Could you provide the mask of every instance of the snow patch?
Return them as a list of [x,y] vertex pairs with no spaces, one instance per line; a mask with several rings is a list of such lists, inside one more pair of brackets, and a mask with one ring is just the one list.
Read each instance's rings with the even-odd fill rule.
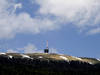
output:
[[91,62],[87,62],[92,65],[94,63]]
[[100,61],[100,59],[96,59],[99,61]]
[[40,56],[37,58],[41,58],[40,59],[44,57]]
[[6,55],[6,53],[0,53],[0,55]]
[[29,58],[31,57],[27,55],[21,54],[23,58]]
[[79,60],[83,60],[82,59],[78,57],[72,56],[74,58]]
[[60,58],[65,59],[63,60],[69,61],[68,58],[64,57],[65,56],[60,56]]
[[9,58],[13,59],[12,58],[14,57],[10,55],[9,54]]
[[35,58],[29,58],[33,60]]

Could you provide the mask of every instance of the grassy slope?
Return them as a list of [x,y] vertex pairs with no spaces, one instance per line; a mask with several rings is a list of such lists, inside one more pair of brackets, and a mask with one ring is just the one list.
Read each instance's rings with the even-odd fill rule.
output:
[[[53,54],[39,53],[32,53],[28,54],[23,54],[26,55],[30,56],[30,57],[35,59],[39,59],[40,56],[44,58],[41,59],[46,60],[50,60],[48,59],[57,60],[65,60],[59,56],[61,56],[65,57],[70,61],[77,61],[86,62],[94,64],[100,63],[100,61],[94,58],[87,58],[83,57],[79,58],[73,56],[65,55]],[[9,56],[10,55],[16,58],[22,58],[22,55],[18,53],[6,53],[5,57],[6,56]]]
[[[0,54],[0,75],[100,75],[99,70],[100,70],[100,61],[97,60],[93,58],[79,58],[67,55],[51,54],[39,53],[25,54],[11,53],[7,53],[5,54]],[[30,57],[31,58],[23,58],[23,55],[26,55]],[[98,65],[96,66],[93,65],[98,64],[99,62],[99,68]],[[10,56],[13,56],[13,58],[8,57]],[[63,58],[59,57],[61,56],[65,58]],[[93,64],[89,64],[90,62]],[[66,58],[67,60],[64,59]],[[31,59],[32,58],[34,59]],[[88,65],[87,63],[88,62]]]

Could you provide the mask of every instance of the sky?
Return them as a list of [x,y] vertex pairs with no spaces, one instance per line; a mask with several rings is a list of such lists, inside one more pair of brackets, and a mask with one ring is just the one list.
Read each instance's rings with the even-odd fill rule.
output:
[[50,53],[55,53],[69,55],[81,57],[85,57],[100,58],[100,0],[0,0],[0,52],[17,53],[43,53],[43,51],[46,47],[46,40],[48,40],[49,44]]

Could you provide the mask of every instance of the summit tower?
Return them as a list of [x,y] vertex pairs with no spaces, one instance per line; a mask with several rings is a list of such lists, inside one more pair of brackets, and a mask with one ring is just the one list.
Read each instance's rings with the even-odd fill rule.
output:
[[46,45],[46,49],[44,49],[44,53],[49,53],[48,41],[47,39]]

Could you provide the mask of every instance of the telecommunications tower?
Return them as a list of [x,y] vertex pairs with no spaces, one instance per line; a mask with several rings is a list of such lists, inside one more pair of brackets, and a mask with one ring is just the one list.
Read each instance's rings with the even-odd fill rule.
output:
[[49,53],[48,41],[47,39],[46,45],[46,49],[44,49],[44,53]]

